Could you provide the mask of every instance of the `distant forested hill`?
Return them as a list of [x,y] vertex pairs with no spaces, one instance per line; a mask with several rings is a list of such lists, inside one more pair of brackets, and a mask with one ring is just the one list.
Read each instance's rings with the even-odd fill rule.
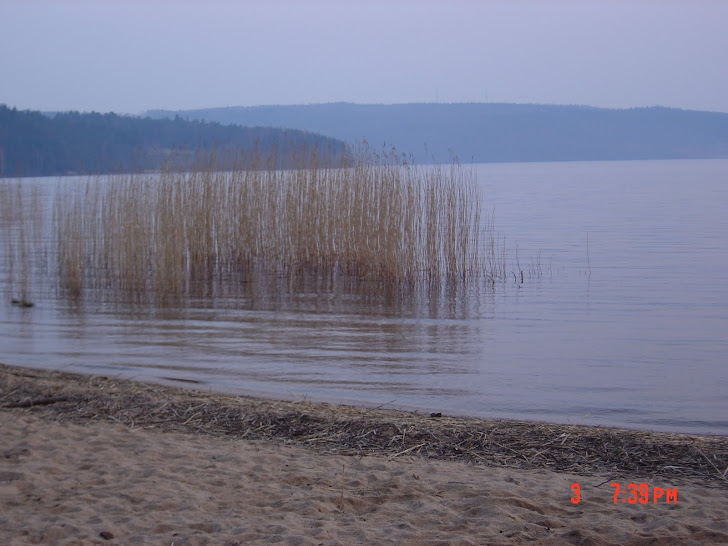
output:
[[396,146],[400,151],[413,154],[420,160],[447,161],[454,152],[462,161],[493,162],[699,158],[728,158],[728,114],[654,107],[619,110],[577,106],[500,104],[417,104],[371,105],[333,103],[316,105],[236,107],[181,111],[149,111],[148,115],[157,118],[179,115],[187,119],[201,119],[226,123],[292,128],[316,132],[353,143],[364,138],[376,148],[385,142]]
[[259,127],[250,128],[203,121],[189,121],[178,117],[173,119],[156,119],[108,114],[70,112],[48,115],[31,111],[19,111],[0,104],[0,176],[38,176],[74,173],[105,173],[157,169],[171,156],[178,158],[190,157],[193,151],[215,149],[221,152],[241,149],[249,151],[256,149],[266,158],[275,151],[280,161],[291,153],[296,153],[303,149],[319,149],[335,156],[342,153],[346,147],[342,141],[298,130],[284,130]]

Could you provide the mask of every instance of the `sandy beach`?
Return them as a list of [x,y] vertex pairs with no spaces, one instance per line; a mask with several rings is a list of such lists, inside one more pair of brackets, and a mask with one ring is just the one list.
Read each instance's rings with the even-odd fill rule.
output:
[[[0,365],[0,542],[7,544],[706,544],[728,544],[728,439],[557,425],[461,419],[319,404],[270,401]],[[627,489],[630,482],[639,486],[632,496]],[[617,482],[625,491],[614,498]]]

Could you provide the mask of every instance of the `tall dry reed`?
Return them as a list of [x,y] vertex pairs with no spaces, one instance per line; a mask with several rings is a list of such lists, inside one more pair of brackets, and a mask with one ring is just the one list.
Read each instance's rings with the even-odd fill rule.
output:
[[12,302],[25,306],[32,306],[31,294],[33,287],[32,281],[34,274],[42,264],[45,254],[42,248],[43,219],[38,188],[34,187],[28,192],[20,182],[0,181],[0,228],[4,249],[4,267],[1,263],[0,271],[4,271],[6,278],[6,286]]
[[76,299],[95,292],[126,301],[177,301],[188,296],[217,296],[252,284],[269,283],[292,290],[307,283],[356,285],[374,291],[396,288],[496,280],[506,278],[505,246],[495,235],[492,218],[481,218],[481,198],[474,172],[455,162],[445,166],[417,166],[391,149],[376,151],[364,145],[342,165],[331,165],[325,157],[302,152],[296,168],[278,170],[278,161],[255,154],[219,157],[214,154],[199,154],[192,170],[181,171],[171,167],[155,175],[120,175],[90,180],[74,193],[57,190],[53,218],[59,288]]

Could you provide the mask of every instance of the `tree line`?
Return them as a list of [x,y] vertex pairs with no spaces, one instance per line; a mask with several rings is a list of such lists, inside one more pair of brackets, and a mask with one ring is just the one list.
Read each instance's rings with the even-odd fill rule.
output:
[[345,142],[305,131],[276,129],[264,127],[244,127],[204,121],[189,121],[177,116],[170,119],[156,119],[107,113],[82,113],[75,111],[47,114],[37,111],[23,111],[0,104],[0,177],[64,175],[69,174],[136,172],[161,169],[172,161],[182,165],[193,161],[196,154],[215,151],[219,155],[243,153],[274,160],[280,167],[298,154],[316,151],[335,159],[346,153]]
[[185,118],[243,125],[263,125],[273,127],[295,127],[352,142],[365,139],[376,147],[385,142],[406,155],[412,154],[419,162],[447,162],[454,153],[463,161],[489,162],[568,161],[599,160],[716,158],[728,158],[728,113],[695,111],[661,107],[613,109],[571,105],[472,103],[353,104],[348,103],[215,108],[183,111],[151,111],[147,114],[154,118],[181,116]]

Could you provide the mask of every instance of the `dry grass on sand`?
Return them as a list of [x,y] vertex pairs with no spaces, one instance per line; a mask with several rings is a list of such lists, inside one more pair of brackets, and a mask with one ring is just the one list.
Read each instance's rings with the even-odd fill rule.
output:
[[[726,510],[728,439],[536,423],[451,418],[300,402],[283,402],[192,391],[104,378],[0,365],[0,418],[5,443],[0,450],[0,535],[5,543],[116,543],[185,544],[284,543],[293,544],[422,543],[665,544],[728,543]],[[677,502],[622,503],[614,504],[614,482],[678,490]],[[573,483],[581,484],[581,503],[571,504]]]

